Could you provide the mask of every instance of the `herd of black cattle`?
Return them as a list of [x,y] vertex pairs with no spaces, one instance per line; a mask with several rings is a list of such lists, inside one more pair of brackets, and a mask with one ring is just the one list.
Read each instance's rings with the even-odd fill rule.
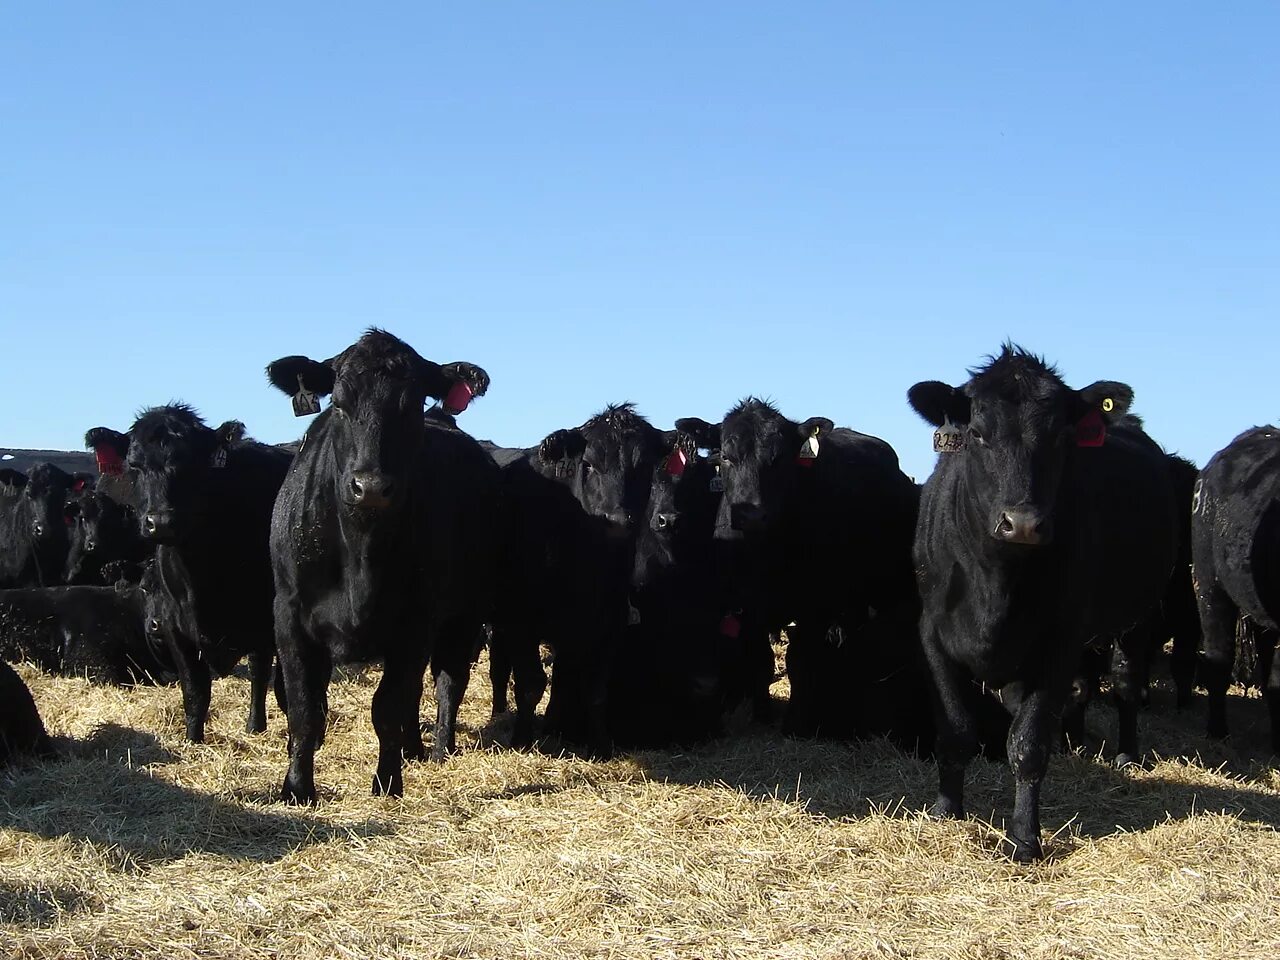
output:
[[[106,683],[180,682],[189,739],[203,739],[212,680],[249,658],[249,731],[264,731],[269,687],[287,716],[290,760],[281,795],[291,803],[315,800],[314,754],[323,741],[332,664],[379,660],[385,666],[371,706],[379,748],[373,791],[402,792],[402,760],[425,757],[419,706],[428,667],[437,697],[430,758],[440,760],[454,749],[456,716],[479,648],[488,643],[495,716],[514,698],[513,746],[529,746],[547,679],[542,647],[554,651],[544,729],[595,754],[716,736],[726,712],[745,706],[767,719],[775,670],[770,636],[785,628],[790,698],[781,727],[789,736],[884,737],[937,758],[940,786],[934,814],[962,817],[964,769],[978,751],[1008,758],[1017,786],[1009,836],[1019,861],[1040,856],[1039,789],[1058,740],[1081,742],[1084,708],[1107,672],[1119,719],[1117,763],[1138,760],[1137,721],[1153,659],[1172,640],[1170,663],[1180,707],[1191,703],[1194,682],[1206,688],[1211,735],[1223,736],[1239,618],[1257,637],[1257,678],[1271,707],[1273,748],[1280,750],[1280,660],[1272,657],[1280,613],[1280,433],[1268,426],[1243,432],[1202,469],[1159,448],[1129,411],[1132,389],[1106,380],[1074,391],[1040,358],[1008,344],[959,387],[932,380],[911,386],[907,401],[933,427],[937,466],[922,488],[903,474],[889,444],[818,416],[796,423],[759,398],[742,400],[718,424],[691,417],[660,431],[627,404],[610,406],[578,427],[554,431],[533,449],[501,449],[460,431],[454,418],[490,386],[485,370],[465,362],[436,365],[385,331],[372,330],[328,361],[290,355],[267,366],[268,381],[291,398],[296,415],[317,414],[299,443],[275,447],[250,440],[237,420],[212,429],[181,403],[145,409],[126,433],[100,427],[87,432],[99,475],[70,474],[50,465],[0,473],[0,656]],[[49,750],[30,692],[0,661],[0,761],[21,749]]]

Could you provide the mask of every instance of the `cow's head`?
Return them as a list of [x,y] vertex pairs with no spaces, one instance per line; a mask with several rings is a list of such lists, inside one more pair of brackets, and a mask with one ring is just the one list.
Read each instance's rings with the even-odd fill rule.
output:
[[833,428],[832,420],[816,416],[799,423],[785,417],[769,402],[749,396],[728,412],[721,424],[715,425],[695,418],[681,419],[676,426],[694,437],[699,447],[717,450],[718,485],[724,490],[720,510],[722,520],[721,527],[739,534],[755,534],[769,530],[802,478],[802,472],[814,469],[821,456],[822,442]]
[[146,539],[159,543],[177,543],[186,539],[205,522],[208,506],[236,444],[245,438],[245,426],[239,421],[229,421],[210,429],[192,408],[180,402],[145,409],[137,418],[129,431],[126,466],[133,478],[141,533]]
[[604,521],[606,533],[615,537],[625,537],[645,511],[654,464],[667,450],[662,433],[636,412],[633,404],[626,403],[609,406],[577,428],[556,431],[545,438],[539,448],[538,458],[570,487],[586,512]]
[[86,491],[66,503],[66,518],[71,534],[71,542],[66,564],[66,579],[68,583],[98,582],[98,573],[108,562],[129,556],[137,534],[138,525],[136,516],[131,507],[119,503],[107,495],[91,491]]
[[370,329],[353,345],[331,359],[319,362],[300,355],[280,358],[267,366],[267,377],[274,386],[294,398],[294,411],[299,415],[318,411],[318,396],[331,395],[331,408],[324,414],[338,466],[340,498],[348,507],[365,511],[382,509],[395,502],[408,485],[410,468],[422,443],[423,409],[428,396],[441,401],[449,413],[461,412],[473,396],[483,395],[491,382],[486,371],[465,361],[441,365],[422,358],[412,347],[385,331]]
[[[25,477],[15,471],[4,471],[6,478],[0,479],[11,497],[15,498],[17,529],[28,537],[39,553],[46,556],[66,548],[69,538],[65,515],[65,506],[74,494],[77,484],[83,487],[87,481],[82,477],[70,474],[51,464],[43,463],[34,466]],[[62,564],[62,557],[58,556],[58,563]]]
[[924,419],[956,439],[941,456],[965,458],[970,494],[979,498],[988,533],[1001,543],[1028,545],[1048,543],[1052,539],[1054,507],[1067,458],[1077,446],[1098,446],[1104,441],[1106,424],[1125,415],[1134,393],[1126,384],[1102,380],[1080,390],[1069,389],[1052,366],[1017,346],[1008,343],[986,366],[970,371],[971,379],[960,388],[933,380],[915,384],[908,392],[909,403]]

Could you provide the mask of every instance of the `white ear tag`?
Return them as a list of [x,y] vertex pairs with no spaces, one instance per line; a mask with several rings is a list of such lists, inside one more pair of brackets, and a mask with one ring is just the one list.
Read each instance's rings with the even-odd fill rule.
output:
[[799,455],[801,459],[816,459],[819,452],[819,442],[816,433],[808,438],[801,447]]
[[954,453],[964,449],[966,442],[965,434],[947,418],[944,418],[944,423],[933,433],[933,450],[937,453]]

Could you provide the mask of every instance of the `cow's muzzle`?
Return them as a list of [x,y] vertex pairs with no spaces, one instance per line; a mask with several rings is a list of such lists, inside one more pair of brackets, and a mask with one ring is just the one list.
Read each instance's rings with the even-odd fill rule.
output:
[[1007,508],[1000,512],[992,534],[995,539],[1009,544],[1038,545],[1048,543],[1052,537],[1052,525],[1050,519],[1039,510],[1029,506],[1016,506]]
[[351,474],[348,484],[348,492],[349,502],[353,505],[370,509],[380,509],[390,505],[396,491],[395,481],[383,473],[371,471],[361,471]]

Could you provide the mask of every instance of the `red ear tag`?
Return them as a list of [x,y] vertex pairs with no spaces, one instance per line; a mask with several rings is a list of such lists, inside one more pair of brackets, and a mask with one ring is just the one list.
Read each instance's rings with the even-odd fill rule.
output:
[[83,479],[77,479],[73,484],[72,488],[73,492],[81,492],[84,488],[87,482]]
[[121,475],[124,471],[123,460],[115,450],[104,444],[95,448],[95,458],[100,474],[105,475]]
[[1106,426],[1101,411],[1096,408],[1092,408],[1076,423],[1076,446],[1081,447],[1099,447],[1104,444],[1106,436]]
[[687,463],[687,456],[682,449],[678,448],[671,453],[666,462],[666,470],[668,474],[674,477],[679,477],[684,473]]
[[456,381],[445,397],[443,405],[446,412],[452,415],[463,412],[467,407],[474,396],[474,392],[469,384],[464,381]]
[[732,639],[736,639],[740,636],[741,624],[738,618],[735,614],[729,613],[720,621],[719,631],[722,635]]

